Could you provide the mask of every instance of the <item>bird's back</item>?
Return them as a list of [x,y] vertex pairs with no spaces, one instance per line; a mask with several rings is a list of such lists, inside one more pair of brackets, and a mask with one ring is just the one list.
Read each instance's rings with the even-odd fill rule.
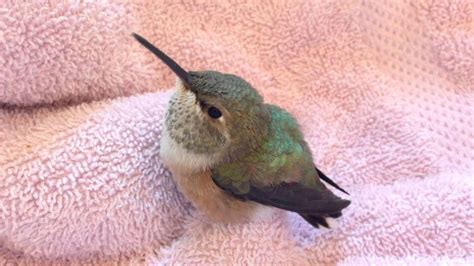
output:
[[309,186],[325,186],[317,179],[317,173],[315,169],[311,152],[306,142],[296,119],[288,112],[277,106],[267,104],[271,117],[268,134],[258,149],[251,151],[246,155],[237,161],[220,165],[216,170],[217,176],[221,176],[227,178],[232,177],[233,182],[242,186],[242,189],[246,189],[247,183],[257,185],[266,185],[277,184],[283,182],[297,182]]
[[272,120],[267,135],[262,143],[262,145],[237,161],[223,164],[212,170],[211,176],[217,186],[240,199],[253,201],[265,205],[296,212],[309,223],[316,227],[322,226],[330,227],[329,218],[337,218],[342,215],[341,211],[349,205],[350,201],[341,199],[328,189],[321,182],[312,158],[311,152],[299,128],[297,121],[287,112],[276,106],[268,105]]

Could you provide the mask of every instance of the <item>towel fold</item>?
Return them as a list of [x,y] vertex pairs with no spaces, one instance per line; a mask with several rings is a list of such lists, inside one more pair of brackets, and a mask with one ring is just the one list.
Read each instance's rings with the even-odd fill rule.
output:
[[[95,263],[168,264],[230,264],[355,265],[378,264],[457,265],[474,263],[474,205],[473,200],[474,152],[473,108],[474,96],[474,5],[468,1],[273,1],[200,1],[181,3],[121,0],[62,4],[4,3],[0,5],[0,263],[9,262],[33,264]],[[161,48],[188,70],[211,69],[240,75],[254,85],[268,102],[280,105],[296,116],[313,151],[316,165],[351,194],[352,205],[345,211],[338,228],[331,230],[316,230],[295,214],[279,211],[264,221],[232,226],[210,223],[177,190],[170,174],[161,163],[159,145],[163,116],[174,79],[172,72],[130,37],[131,32],[139,33]]]

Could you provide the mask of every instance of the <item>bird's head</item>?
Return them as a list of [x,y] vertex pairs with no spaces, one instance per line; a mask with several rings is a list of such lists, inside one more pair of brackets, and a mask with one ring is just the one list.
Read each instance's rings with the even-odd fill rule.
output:
[[262,96],[247,82],[238,76],[212,71],[186,71],[173,60],[142,37],[134,33],[137,40],[160,59],[177,75],[176,90],[169,103],[165,123],[166,129],[171,138],[184,149],[193,153],[210,156],[216,156],[224,160],[238,157],[261,144],[261,140],[267,135],[270,118],[270,114],[264,104]]

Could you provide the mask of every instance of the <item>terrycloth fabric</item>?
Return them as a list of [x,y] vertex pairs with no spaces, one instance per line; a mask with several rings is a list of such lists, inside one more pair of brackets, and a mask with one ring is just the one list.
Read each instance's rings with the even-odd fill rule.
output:
[[[369,264],[474,265],[474,204],[473,200],[474,150],[473,108],[474,96],[474,4],[470,1],[277,1],[270,2],[199,1],[176,4],[149,0],[141,2],[105,1],[71,4],[18,4],[13,1],[0,3],[0,262],[44,263],[125,262],[136,264],[319,264],[364,265]],[[159,146],[162,119],[174,77],[170,71],[129,36],[132,31],[140,33],[168,53],[187,69],[212,69],[242,75],[263,93],[266,100],[286,108],[297,117],[313,151],[316,164],[351,194],[352,202],[335,230],[315,230],[296,215],[280,211],[266,221],[234,226],[210,224],[177,191],[168,172],[160,163]]]

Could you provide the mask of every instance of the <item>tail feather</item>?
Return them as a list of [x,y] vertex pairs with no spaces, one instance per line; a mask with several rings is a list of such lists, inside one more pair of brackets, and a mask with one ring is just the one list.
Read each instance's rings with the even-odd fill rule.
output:
[[337,224],[338,223],[334,220],[337,218],[341,217],[342,213],[340,212],[336,212],[338,213],[329,214],[326,216],[317,215],[305,214],[299,214],[303,219],[316,228],[318,228],[322,226],[326,228],[334,228]]
[[[339,211],[334,213],[326,214],[314,214],[302,213],[298,213],[303,219],[316,228],[320,228],[320,226],[327,228],[334,228],[338,225],[336,219],[342,216],[342,212]],[[315,167],[316,170],[320,179],[324,181],[335,188],[348,195],[350,194],[335,183],[335,182],[328,177],[317,168]]]

